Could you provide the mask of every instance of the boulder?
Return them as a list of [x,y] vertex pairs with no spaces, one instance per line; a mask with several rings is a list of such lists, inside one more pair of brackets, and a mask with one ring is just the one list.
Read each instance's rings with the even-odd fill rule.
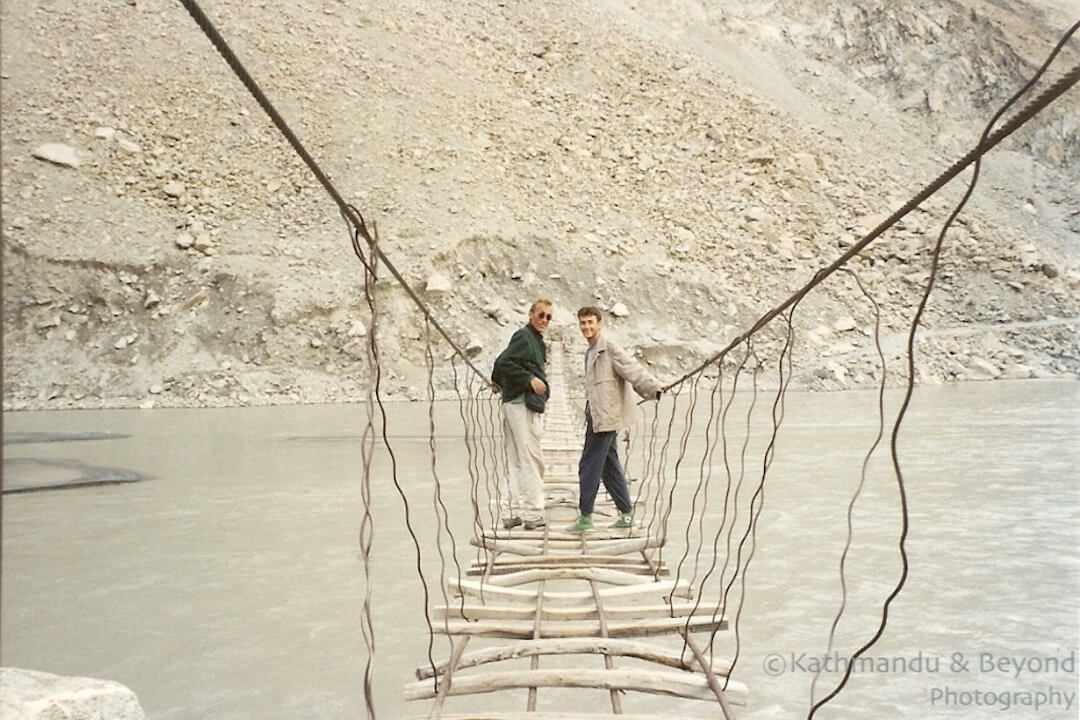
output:
[[77,153],[72,147],[64,144],[56,143],[46,143],[36,147],[32,153],[34,158],[65,167],[74,168],[78,167],[80,163]]
[[15,668],[0,668],[0,716],[7,720],[100,720],[105,717],[111,720],[145,720],[146,716],[135,693],[122,684],[112,681],[81,677],[68,677]]
[[426,291],[430,293],[449,293],[452,288],[450,280],[444,275],[436,273],[430,276],[426,282]]

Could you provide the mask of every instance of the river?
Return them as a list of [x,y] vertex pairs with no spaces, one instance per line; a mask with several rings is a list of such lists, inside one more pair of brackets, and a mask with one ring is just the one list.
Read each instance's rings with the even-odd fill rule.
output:
[[[150,720],[190,718],[363,718],[364,645],[359,628],[364,585],[359,550],[362,405],[185,410],[119,410],[4,413],[4,485],[3,496],[1,658],[5,666],[118,680],[136,691]],[[815,717],[999,718],[1007,701],[1013,717],[1077,718],[1075,658],[1080,622],[1080,382],[1024,381],[920,387],[901,432],[899,446],[910,512],[907,585],[891,607],[886,631],[845,691]],[[861,459],[876,433],[875,392],[789,393],[739,620],[739,659],[734,677],[750,687],[750,703],[738,717],[762,720],[807,716],[810,686],[839,601],[839,560],[846,534],[846,507],[859,479]],[[376,654],[374,677],[379,718],[424,713],[426,703],[405,704],[401,688],[426,661],[428,641],[413,549],[387,462],[381,457],[373,479]],[[875,460],[854,517],[855,537],[847,567],[849,598],[829,670],[876,630],[883,601],[900,573],[898,495],[886,453]],[[392,404],[389,429],[429,577],[437,576],[425,404]],[[438,471],[464,563],[468,561],[469,495],[456,403],[438,403]],[[718,709],[693,701],[649,698],[627,710],[715,718]],[[677,564],[697,469],[678,491],[669,566]],[[467,708],[524,709],[523,692],[483,696]],[[818,698],[840,678],[827,671],[819,681]],[[41,486],[78,480],[101,484],[45,490]],[[446,656],[446,644],[435,644],[436,660]],[[761,455],[749,474],[756,485]]]

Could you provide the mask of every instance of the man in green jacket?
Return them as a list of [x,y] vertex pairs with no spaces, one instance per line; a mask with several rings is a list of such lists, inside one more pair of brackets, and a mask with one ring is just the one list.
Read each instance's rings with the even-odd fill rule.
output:
[[500,511],[504,528],[509,529],[522,524],[527,531],[545,526],[543,482],[544,468],[541,444],[542,416],[526,405],[526,394],[533,393],[547,400],[548,390],[545,373],[546,351],[542,336],[553,316],[551,300],[539,299],[529,309],[529,323],[514,333],[506,349],[495,359],[491,380],[498,386],[502,396],[503,427],[508,459],[507,490],[500,494]]

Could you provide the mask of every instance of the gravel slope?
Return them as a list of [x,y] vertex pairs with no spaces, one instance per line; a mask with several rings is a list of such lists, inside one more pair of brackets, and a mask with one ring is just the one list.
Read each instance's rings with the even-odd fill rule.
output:
[[[1029,75],[1080,11],[1066,4],[957,2],[901,12],[888,3],[626,2],[255,2],[214,1],[203,6],[343,195],[379,225],[383,250],[429,301],[437,318],[485,371],[533,297],[555,300],[557,335],[575,339],[573,309],[588,302],[619,311],[608,323],[662,375],[675,377],[710,356],[967,150],[984,119]],[[228,405],[361,399],[369,318],[362,296],[362,269],[335,207],[178,3],[155,0],[95,3],[31,0],[1,6],[5,408]],[[988,158],[981,187],[948,240],[920,348],[919,379],[925,382],[1080,374],[1077,134],[1076,91]],[[850,276],[830,280],[799,306],[795,381],[806,388],[837,389],[876,382],[871,308]],[[896,352],[929,269],[928,249],[962,188],[955,182],[864,253],[853,266],[881,306],[890,353]],[[419,397],[424,386],[423,320],[390,280],[380,283],[381,333],[389,396]],[[452,383],[445,342],[437,348],[436,385],[447,392]],[[35,157],[49,142],[74,155],[75,168]],[[1076,40],[1055,69],[1077,60]],[[764,356],[780,345],[775,338],[760,345]]]

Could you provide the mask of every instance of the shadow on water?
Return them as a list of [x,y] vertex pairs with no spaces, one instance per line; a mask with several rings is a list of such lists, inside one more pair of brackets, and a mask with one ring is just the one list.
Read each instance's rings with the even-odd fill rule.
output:
[[106,432],[6,432],[3,436],[3,445],[16,444],[45,443],[79,441],[117,439],[122,439],[130,437],[126,434]]
[[141,474],[125,469],[89,465],[75,460],[28,458],[8,458],[3,461],[4,484],[3,494],[23,493],[136,482],[147,478]]

